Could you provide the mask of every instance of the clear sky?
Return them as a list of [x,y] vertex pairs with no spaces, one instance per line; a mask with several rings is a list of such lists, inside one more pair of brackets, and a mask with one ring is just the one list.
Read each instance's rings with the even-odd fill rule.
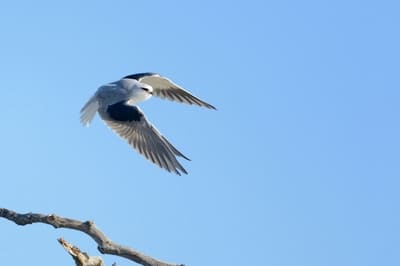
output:
[[[0,206],[20,212],[54,213],[82,220],[92,219],[111,239],[162,260],[194,266],[217,265],[328,266],[400,265],[400,154],[399,127],[400,71],[400,4],[396,1],[288,1],[120,1],[8,1],[1,4],[0,15],[1,130],[0,135]],[[160,72],[219,109],[215,111],[153,98],[140,106],[152,123],[180,150],[193,161],[182,161],[190,175],[177,176],[162,170],[141,157],[97,118],[88,129],[79,124],[79,110],[100,85],[133,73],[145,71]],[[82,233],[68,230],[56,230],[46,225],[18,226],[2,219],[0,223],[0,262],[8,266],[41,265],[72,265],[72,261],[55,239],[61,236],[93,255],[98,255],[95,243]],[[106,265],[132,265],[126,259],[105,255]]]

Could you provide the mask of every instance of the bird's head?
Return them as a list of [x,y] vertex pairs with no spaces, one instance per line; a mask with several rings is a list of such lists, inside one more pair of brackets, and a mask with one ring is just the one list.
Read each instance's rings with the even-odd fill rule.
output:
[[151,96],[153,94],[153,90],[152,86],[148,85],[149,84],[140,83],[139,86],[141,89],[142,90],[147,94],[149,94]]
[[150,85],[142,83],[138,83],[138,91],[136,93],[138,94],[136,94],[139,101],[143,101],[147,100],[151,97],[153,93],[153,89]]
[[151,97],[153,93],[153,89],[150,85],[137,82],[131,88],[130,86],[129,101],[132,104],[136,104],[143,101],[147,100]]

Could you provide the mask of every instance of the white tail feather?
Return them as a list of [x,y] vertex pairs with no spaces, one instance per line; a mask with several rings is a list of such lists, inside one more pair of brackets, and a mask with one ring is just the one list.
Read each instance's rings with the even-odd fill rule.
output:
[[96,95],[93,95],[89,100],[83,107],[81,110],[80,122],[85,126],[89,126],[97,111],[98,111],[99,105]]

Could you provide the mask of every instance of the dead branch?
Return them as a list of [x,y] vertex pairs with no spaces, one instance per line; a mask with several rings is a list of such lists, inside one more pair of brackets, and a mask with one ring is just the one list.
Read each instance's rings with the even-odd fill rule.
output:
[[160,261],[136,251],[134,249],[120,245],[111,241],[102,231],[100,231],[92,221],[88,221],[84,222],[77,220],[61,217],[54,214],[48,215],[33,213],[20,214],[4,208],[0,208],[0,216],[22,226],[35,223],[42,223],[51,225],[55,228],[66,228],[80,231],[88,235],[97,243],[99,251],[103,254],[107,254],[121,256],[144,266],[185,266],[182,264],[172,264]]
[[75,262],[76,266],[104,266],[104,264],[102,258],[97,256],[90,256],[86,253],[81,251],[78,247],[72,245],[62,238],[59,238],[58,241],[70,255],[71,255]]

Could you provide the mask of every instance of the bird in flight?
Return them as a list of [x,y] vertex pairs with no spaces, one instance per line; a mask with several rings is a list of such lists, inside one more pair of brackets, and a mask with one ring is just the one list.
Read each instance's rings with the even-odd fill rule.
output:
[[107,125],[112,129],[130,145],[146,158],[163,169],[180,175],[182,173],[187,174],[187,172],[178,161],[176,157],[181,157],[185,159],[190,160],[179,151],[149,122],[144,114],[136,105],[141,102],[147,100],[153,96],[188,104],[195,105],[212,109],[216,109],[215,107],[203,101],[182,88],[167,78],[155,73],[146,72],[126,76],[117,81],[106,84],[98,88],[97,92],[91,97],[81,110],[80,120],[83,125],[88,126],[97,112]]

